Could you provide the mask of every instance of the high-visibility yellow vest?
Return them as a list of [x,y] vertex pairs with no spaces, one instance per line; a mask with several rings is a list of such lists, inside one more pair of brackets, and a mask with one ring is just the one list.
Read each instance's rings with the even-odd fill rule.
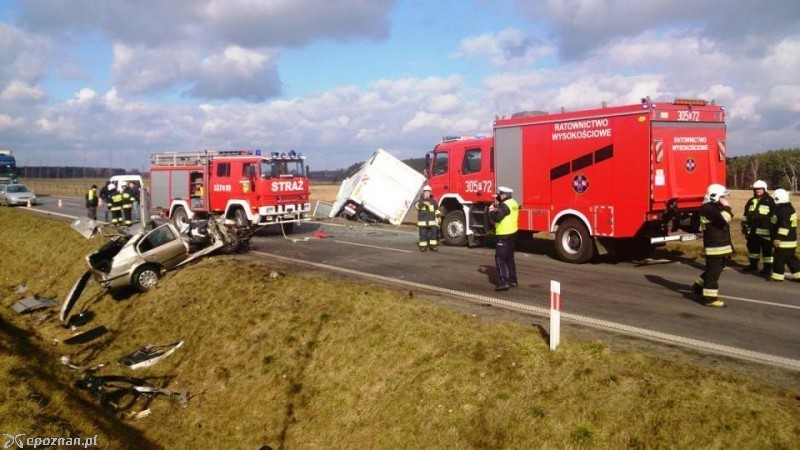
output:
[[504,235],[508,235],[518,232],[518,227],[519,205],[514,198],[509,198],[503,202],[509,209],[510,213],[504,217],[496,226],[495,234],[500,236]]

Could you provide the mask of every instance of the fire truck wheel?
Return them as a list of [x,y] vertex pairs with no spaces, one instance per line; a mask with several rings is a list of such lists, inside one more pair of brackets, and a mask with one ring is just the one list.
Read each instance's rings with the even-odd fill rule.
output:
[[189,223],[188,215],[186,211],[182,206],[178,206],[173,212],[171,217],[172,223],[180,232],[184,227],[188,227]]
[[246,214],[244,210],[240,208],[235,210],[234,219],[236,226],[240,228],[244,228],[249,225],[249,221]]
[[455,210],[447,213],[444,218],[442,225],[442,233],[445,241],[448,245],[457,246],[464,246],[467,244],[466,223],[464,212],[461,210]]
[[151,265],[145,265],[136,269],[132,278],[132,284],[134,288],[140,292],[144,292],[155,286],[160,276],[160,271],[158,267]]
[[575,218],[566,218],[558,227],[555,240],[557,255],[564,261],[578,264],[587,262],[594,256],[594,244],[590,235],[584,224],[579,220]]

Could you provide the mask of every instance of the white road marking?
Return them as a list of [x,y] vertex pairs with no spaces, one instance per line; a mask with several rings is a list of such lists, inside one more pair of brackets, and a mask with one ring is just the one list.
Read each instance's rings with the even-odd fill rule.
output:
[[[741,301],[746,302],[760,304],[791,309],[796,309],[800,310],[800,306],[791,305],[779,303],[770,302],[758,300],[745,298],[731,296],[719,295],[719,297],[724,299]],[[677,292],[688,293],[693,293],[689,290],[681,289]]]
[[377,246],[371,245],[352,242],[335,239],[330,242],[343,244],[347,244],[351,245],[360,246],[378,249],[394,251],[398,252],[413,253],[412,251],[403,249],[399,249],[388,247]]
[[[748,350],[651,330],[574,314],[561,312],[562,319],[605,330],[619,332],[638,337],[674,344],[693,349],[697,349],[737,358],[800,371],[800,360]],[[269,253],[257,251],[250,251],[252,253],[292,263],[301,264],[375,280],[408,286],[462,298],[468,301],[493,305],[520,312],[530,313],[538,316],[549,317],[549,308],[539,307],[482,295],[429,285],[320,263]]]

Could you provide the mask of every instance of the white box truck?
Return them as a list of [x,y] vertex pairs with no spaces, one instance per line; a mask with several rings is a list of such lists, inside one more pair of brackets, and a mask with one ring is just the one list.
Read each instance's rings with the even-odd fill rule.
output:
[[368,222],[386,222],[396,225],[400,224],[412,205],[425,181],[425,176],[382,149],[378,149],[368,161],[354,174],[342,182],[336,199],[330,211],[330,218],[341,215],[353,220],[360,220]]

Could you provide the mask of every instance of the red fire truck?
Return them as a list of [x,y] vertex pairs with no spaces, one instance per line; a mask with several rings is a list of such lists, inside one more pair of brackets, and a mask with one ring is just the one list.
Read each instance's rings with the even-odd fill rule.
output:
[[199,152],[164,152],[151,154],[151,207],[168,218],[180,229],[193,218],[201,219],[218,216],[234,220],[238,228],[254,228],[281,223],[285,232],[290,233],[295,222],[310,220],[309,185],[306,174],[305,157],[294,150],[282,153],[274,152],[262,155],[260,150],[206,151]]
[[511,187],[520,206],[519,227],[522,235],[538,232],[554,232],[557,254],[562,260],[574,263],[588,262],[594,255],[610,252],[629,257],[640,257],[668,241],[696,239],[699,226],[698,212],[708,185],[712,183],[726,183],[726,129],[724,108],[703,100],[676,100],[672,102],[654,102],[647,98],[638,104],[562,113],[525,112],[494,120],[494,137],[445,138],[427,156],[427,177],[444,213],[442,229],[445,242],[452,245],[472,244],[493,232],[487,212],[498,186]]

